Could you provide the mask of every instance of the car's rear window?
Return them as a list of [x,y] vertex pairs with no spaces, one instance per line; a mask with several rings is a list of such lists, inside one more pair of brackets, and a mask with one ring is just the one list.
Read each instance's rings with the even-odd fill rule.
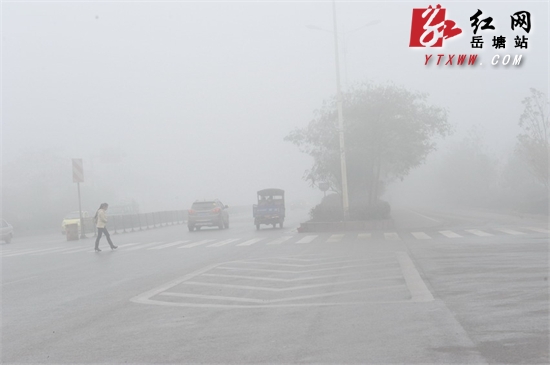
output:
[[214,202],[195,202],[194,204],[193,202],[192,209],[195,210],[208,210],[213,209],[216,207],[216,203]]

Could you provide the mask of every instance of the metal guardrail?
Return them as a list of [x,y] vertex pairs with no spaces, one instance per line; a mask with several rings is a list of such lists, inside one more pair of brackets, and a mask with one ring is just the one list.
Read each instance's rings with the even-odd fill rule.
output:
[[[187,216],[187,211],[181,210],[175,210],[173,211],[165,211],[145,213],[118,215],[108,215],[108,220],[107,227],[111,234],[115,234],[122,233],[139,231],[185,223]],[[84,233],[93,233],[95,237],[97,233],[96,225],[93,218],[86,218],[84,221]]]

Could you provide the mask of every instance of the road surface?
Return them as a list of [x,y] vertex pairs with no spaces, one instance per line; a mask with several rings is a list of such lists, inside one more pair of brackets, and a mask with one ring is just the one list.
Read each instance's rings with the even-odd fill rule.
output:
[[232,217],[229,230],[207,229],[190,233],[184,224],[111,236],[120,249],[111,252],[103,238],[100,253],[93,253],[93,239],[67,242],[64,236],[14,238],[12,244],[1,244],[2,282],[2,363],[378,363],[549,363],[548,270],[548,224],[544,219],[487,212],[410,210],[395,210],[396,230],[299,234],[296,229],[306,217],[306,211],[291,211],[283,229],[264,228],[257,232],[250,217]]

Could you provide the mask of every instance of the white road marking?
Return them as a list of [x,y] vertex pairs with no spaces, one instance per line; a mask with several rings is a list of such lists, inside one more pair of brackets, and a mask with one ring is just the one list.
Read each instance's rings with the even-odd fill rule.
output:
[[[246,264],[269,265],[296,267],[313,267],[317,266],[341,264],[345,263],[356,262],[363,262],[369,265],[369,260],[361,259],[351,259],[353,260],[335,261],[327,262],[323,263],[305,264],[297,264],[281,263],[265,262],[256,260],[246,261],[234,261],[234,263]],[[375,264],[380,264],[379,262]]]
[[[163,292],[159,295],[182,297],[223,300],[228,301],[235,301],[266,304],[271,303],[276,303],[300,300],[318,298],[361,292],[372,291],[378,291],[381,289],[399,289],[403,288],[403,285],[391,285],[393,286],[378,287],[366,288],[354,290],[339,291],[327,293],[286,298],[269,300],[248,298],[236,297],[213,296],[209,295],[193,294],[183,293]],[[196,306],[204,306],[202,305],[193,305]],[[181,304],[179,303],[171,303],[174,304]]]
[[134,243],[130,243],[124,244],[117,246],[120,248],[129,246],[133,246],[136,245],[141,244],[140,242],[136,242]]
[[533,227],[522,227],[522,228],[533,231],[541,233],[550,233],[550,230],[541,228]]
[[384,233],[384,236],[386,240],[400,240],[400,238],[398,234],[394,232],[389,232],[391,233]]
[[501,232],[513,235],[521,235],[525,234],[525,233],[509,229],[501,228],[494,228],[494,230],[501,231]]
[[153,242],[145,244],[142,244],[131,248],[124,251],[129,251],[138,250],[143,248],[152,246],[157,245],[163,243],[163,241],[159,241],[157,242]]
[[424,215],[417,212],[413,210],[408,210],[422,217],[435,222],[440,223],[442,222],[438,220]]
[[371,237],[371,233],[360,233],[357,238],[360,239],[370,239]]
[[406,252],[397,252],[397,258],[407,286],[411,294],[411,302],[426,302],[435,300],[433,296],[422,279],[410,257]]
[[378,279],[367,278],[365,279],[360,279],[338,282],[334,283],[334,282],[306,285],[292,287],[282,288],[273,288],[231,284],[214,283],[187,281],[182,284],[190,285],[203,286],[219,287],[235,289],[256,290],[262,291],[279,292],[298,290],[330,286],[339,285],[343,285],[353,283],[371,281],[375,280],[378,281]]
[[477,229],[468,229],[470,230],[465,230],[465,231],[481,237],[485,237],[492,236],[494,235]]
[[31,280],[31,279],[39,277],[39,275],[35,275],[27,278],[19,279],[14,281],[8,282],[2,282],[0,285],[1,286],[3,286],[20,282],[22,281]]
[[[312,276],[303,278],[303,277],[291,279],[276,278],[272,277],[250,276],[241,275],[219,274],[208,274],[206,273],[201,275],[204,276],[213,277],[234,278],[238,279],[259,280],[271,281],[282,282],[291,282],[302,281],[323,279],[343,276],[350,275],[345,273],[343,274],[330,275],[316,276]],[[391,278],[400,278],[400,276],[396,277]]]
[[446,230],[442,231],[440,231],[438,232],[445,236],[449,238],[458,238],[462,237],[462,236],[452,231]]
[[[80,252],[88,251],[91,248],[89,247],[85,248],[83,248],[76,250],[64,252],[61,253],[63,254],[70,254]],[[94,251],[89,251],[92,252]]]
[[329,243],[333,243],[341,241],[344,236],[344,234],[334,234],[333,236],[332,234],[326,242]]
[[4,255],[3,257],[9,257],[22,255],[35,253],[47,251],[52,250],[58,249],[61,247],[52,247],[54,248],[40,249],[35,249],[30,251],[17,253],[13,254]]
[[433,238],[423,232],[411,232],[412,235],[417,239],[431,239]]
[[294,236],[283,236],[277,239],[267,243],[267,245],[271,245],[280,244],[292,238]]
[[254,238],[236,245],[237,246],[248,246],[258,242],[265,239],[266,238]]
[[229,239],[218,242],[208,246],[209,247],[219,247],[230,243],[233,242],[240,240],[240,238],[235,238],[237,239]]
[[216,241],[215,239],[207,239],[205,240],[198,241],[182,246],[178,247],[178,249],[185,248],[190,248],[194,247],[211,242]]
[[318,237],[318,235],[310,235],[306,236],[294,243],[309,243],[313,241],[314,239]]
[[47,252],[36,253],[30,254],[34,256],[37,255],[45,255],[55,253],[62,253],[66,251],[69,251],[74,250],[74,247],[70,247],[68,248],[61,248],[56,250],[52,250]]
[[379,263],[377,264],[361,265],[339,266],[334,267],[317,269],[297,271],[295,270],[287,270],[267,269],[263,269],[240,267],[234,267],[220,266],[216,269],[229,270],[254,271],[264,272],[285,273],[299,274],[322,271],[335,270],[354,268],[364,268],[368,266],[376,266],[383,265],[382,269],[373,269],[376,270],[388,270],[390,269],[394,271],[395,267],[389,266],[388,263]]
[[188,240],[184,240],[182,241],[177,241],[165,244],[155,247],[148,248],[148,250],[157,250],[166,248],[181,244],[189,242]]

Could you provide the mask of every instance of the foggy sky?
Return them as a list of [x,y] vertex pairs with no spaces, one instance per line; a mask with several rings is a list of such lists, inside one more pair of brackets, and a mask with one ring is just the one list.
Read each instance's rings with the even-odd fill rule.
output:
[[[304,197],[315,200],[323,194],[308,187],[301,177],[313,161],[282,139],[294,128],[306,126],[321,103],[335,93],[334,47],[331,33],[307,29],[308,24],[332,30],[332,7],[330,2],[100,3],[3,3],[2,8],[2,164],[19,159],[26,151],[52,147],[67,158],[67,170],[57,172],[71,179],[70,158],[83,158],[87,185],[116,186],[119,197],[130,197],[139,201],[145,210],[162,209],[176,200],[185,208],[196,199],[218,197],[226,204],[247,204],[253,202],[256,190],[268,187],[285,188],[291,199]],[[341,53],[343,86],[363,81],[388,82],[430,94],[429,102],[447,108],[458,137],[475,124],[485,129],[486,143],[498,153],[514,145],[522,103],[531,86],[548,93],[548,3],[525,2],[445,2],[447,18],[455,20],[464,33],[445,42],[444,49],[409,49],[411,9],[437,3],[416,2],[350,2],[337,4],[339,27],[343,31],[356,29],[375,19],[381,23],[346,34],[345,55]],[[482,67],[423,66],[425,54],[480,53]],[[529,36],[529,50],[514,50],[512,36],[523,33],[510,31],[509,16],[519,10],[531,11],[533,27]],[[478,8],[494,18],[495,32],[484,32],[485,44],[483,51],[469,48],[472,34],[468,19]],[[490,58],[495,54],[523,54],[522,67],[490,67]],[[507,35],[508,49],[496,51],[491,46],[492,35]]]

